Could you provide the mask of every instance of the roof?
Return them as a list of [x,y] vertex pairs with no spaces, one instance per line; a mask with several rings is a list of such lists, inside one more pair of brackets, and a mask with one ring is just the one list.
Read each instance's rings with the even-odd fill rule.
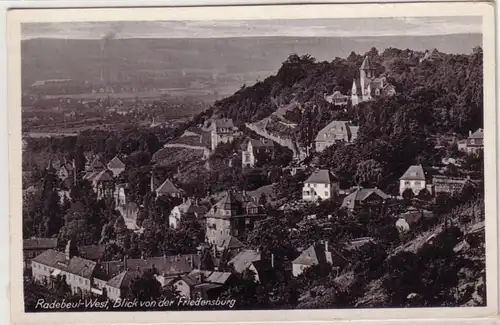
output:
[[168,179],[166,179],[156,190],[157,193],[164,193],[169,194],[174,193],[178,193],[182,192],[182,190],[178,188]]
[[252,139],[248,142],[251,143],[253,148],[257,149],[258,148],[264,148],[262,147],[270,148],[274,148],[274,143],[270,140],[266,139],[256,140]]
[[321,253],[319,251],[322,247],[324,251],[324,245],[311,245],[311,246],[302,252],[292,263],[293,264],[309,265],[310,266],[319,264],[320,257],[319,257]]
[[338,178],[333,174],[329,171],[325,169],[321,169],[312,173],[309,177],[305,182],[306,183],[326,184],[330,184],[338,181]]
[[89,166],[89,170],[94,171],[96,169],[103,169],[105,167],[103,163],[101,161],[99,157],[96,157]]
[[[348,121],[343,121],[335,120],[333,121],[332,121],[320,130],[317,135],[315,141],[335,140],[336,139],[333,135],[340,134],[346,134],[349,139],[350,135],[350,126]],[[325,135],[327,136],[325,139]]]
[[213,124],[214,128],[233,128],[235,127],[232,119],[224,118],[222,119],[217,119],[213,120]]
[[85,245],[87,246],[82,246],[78,247],[78,250],[82,257],[86,258],[90,260],[96,260],[100,259],[105,250],[105,246],[101,245]]
[[385,199],[389,198],[389,196],[380,190],[375,188],[369,189],[362,188],[358,188],[352,193],[345,197],[343,201],[342,206],[353,210],[358,203],[363,201],[369,197],[374,194],[385,200]]
[[38,237],[38,238],[23,239],[23,249],[47,249],[56,248],[57,246],[57,238],[43,238]]
[[128,270],[120,273],[107,282],[107,286],[108,285],[112,287],[120,289],[124,288],[128,288],[133,280],[141,275],[140,274],[140,273],[136,271],[132,271]]
[[113,181],[113,177],[110,171],[108,170],[103,170],[93,177],[92,180],[94,182],[98,182]]
[[96,262],[91,261],[86,259],[74,256],[67,262],[65,253],[61,252],[51,249],[49,249],[36,257],[32,260],[38,263],[69,273],[81,276],[81,277],[89,279],[92,277],[94,270],[96,266]]
[[411,165],[407,170],[400,179],[401,180],[419,180],[423,181],[425,180],[425,176],[424,171],[422,165]]
[[234,269],[237,273],[241,273],[247,269],[253,262],[261,260],[261,253],[254,250],[243,250],[243,251],[239,253],[229,261],[228,265],[233,265]]
[[[223,218],[229,218],[241,215],[247,215],[246,209],[253,207],[260,207],[254,201],[255,199],[251,196],[245,193],[230,190],[225,192],[224,196],[213,206],[210,212],[212,217]],[[229,210],[232,212],[229,214],[222,213],[222,210]],[[254,216],[260,216],[258,214]]]
[[222,236],[224,237],[217,238],[217,247],[220,247],[229,250],[241,248],[245,247],[244,246],[244,244],[235,237],[233,236]]
[[98,172],[94,172],[90,171],[91,172],[87,172],[83,177],[83,179],[91,181],[99,174]]
[[483,129],[480,128],[477,130],[468,137],[471,139],[482,139],[484,138]]
[[119,156],[115,156],[107,165],[108,168],[111,169],[123,169],[126,167],[124,163],[117,157]]
[[360,68],[360,70],[374,70],[375,68],[369,56],[365,56],[364,60]]

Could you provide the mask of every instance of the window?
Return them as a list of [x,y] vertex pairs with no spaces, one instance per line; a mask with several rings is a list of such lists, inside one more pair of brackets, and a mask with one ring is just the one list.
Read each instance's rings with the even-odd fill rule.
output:
[[328,197],[329,196],[329,192],[325,192],[325,196]]
[[329,185],[331,184],[325,184],[325,188],[329,188]]
[[410,181],[405,181],[404,185],[405,183],[405,186],[409,186],[410,185]]
[[317,184],[313,184],[313,187],[316,188],[317,186]]
[[470,139],[470,144],[474,145],[475,143],[475,139]]
[[418,186],[422,185],[421,184],[421,182],[419,181],[415,181],[415,185]]
[[80,278],[78,279],[80,284],[82,284],[82,279]]

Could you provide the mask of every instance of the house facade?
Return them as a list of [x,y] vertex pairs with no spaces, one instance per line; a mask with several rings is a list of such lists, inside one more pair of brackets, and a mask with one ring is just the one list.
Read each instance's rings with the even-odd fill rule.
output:
[[467,139],[459,141],[458,144],[458,149],[469,154],[476,154],[483,150],[484,150],[484,132],[481,128],[475,131],[476,132],[469,131],[469,136]]
[[329,171],[324,169],[318,170],[312,173],[309,177],[304,183],[302,193],[302,199],[305,201],[316,201],[319,199],[326,200],[338,195],[339,191],[339,183],[338,178]]
[[369,56],[366,56],[360,68],[360,77],[354,80],[351,91],[351,99],[352,105],[357,105],[362,102],[369,101],[381,97],[387,97],[395,95],[395,87],[389,83],[385,77],[377,77],[377,70],[373,64]]
[[254,167],[258,161],[259,157],[262,156],[272,157],[274,153],[274,145],[271,140],[263,139],[258,140],[251,140],[248,142],[246,150],[242,151],[242,167],[245,168],[245,167],[250,168]]
[[315,139],[315,148],[317,152],[320,152],[331,146],[337,142],[342,141],[348,143],[353,142],[357,137],[359,127],[353,126],[350,122],[346,121],[332,121],[326,126],[321,130],[318,133]]
[[426,189],[426,179],[424,171],[422,165],[411,165],[407,170],[400,178],[400,182],[399,191],[401,197],[406,189],[411,189],[415,196],[419,194],[421,190]]
[[233,142],[235,136],[237,135],[238,131],[237,127],[234,124],[232,119],[225,118],[221,119],[213,119],[211,127],[211,149],[213,152],[219,143],[229,143]]
[[216,245],[222,237],[233,236],[237,237],[250,230],[253,229],[255,222],[265,217],[262,206],[258,205],[253,198],[243,192],[237,192],[230,190],[225,193],[224,197],[215,204],[206,215],[206,242],[212,245]]
[[112,173],[113,175],[113,177],[117,177],[124,171],[126,167],[124,162],[117,156],[115,156],[112,160],[108,162],[107,167]]

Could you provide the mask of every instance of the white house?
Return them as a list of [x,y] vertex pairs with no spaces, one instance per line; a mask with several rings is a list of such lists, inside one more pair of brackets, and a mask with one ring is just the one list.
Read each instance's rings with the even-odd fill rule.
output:
[[338,178],[329,171],[325,169],[321,169],[323,170],[318,170],[312,173],[309,178],[305,181],[302,193],[302,197],[304,201],[316,201],[319,199],[325,200],[329,199],[338,194],[339,190],[339,185]]
[[247,149],[242,152],[242,167],[254,167],[257,161],[259,155],[272,155],[274,151],[274,143],[270,140],[262,139],[260,140],[251,140],[248,142]]
[[400,188],[399,192],[402,197],[404,191],[410,187],[415,195],[418,195],[421,190],[426,188],[426,180],[424,172],[422,165],[411,165],[407,170],[400,179]]

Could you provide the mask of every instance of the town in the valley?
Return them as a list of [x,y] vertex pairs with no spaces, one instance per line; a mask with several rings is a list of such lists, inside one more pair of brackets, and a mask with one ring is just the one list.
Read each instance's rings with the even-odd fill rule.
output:
[[[24,295],[26,311],[37,312],[37,301],[132,301],[173,300],[236,301],[232,309],[291,309],[405,307],[483,306],[486,302],[485,277],[482,50],[479,46],[464,54],[451,54],[432,49],[421,51],[391,48],[383,50],[367,47],[368,52],[321,62],[308,55],[291,55],[267,77],[252,84],[248,82],[231,94],[180,95],[155,97],[144,81],[141,85],[121,84],[103,62],[96,82],[67,79],[37,80],[23,87],[23,241]],[[229,309],[228,305],[208,305],[201,307],[171,305],[164,309],[134,306],[135,310]],[[218,83],[224,76],[197,77],[200,83]],[[186,69],[179,78],[192,73]]]

